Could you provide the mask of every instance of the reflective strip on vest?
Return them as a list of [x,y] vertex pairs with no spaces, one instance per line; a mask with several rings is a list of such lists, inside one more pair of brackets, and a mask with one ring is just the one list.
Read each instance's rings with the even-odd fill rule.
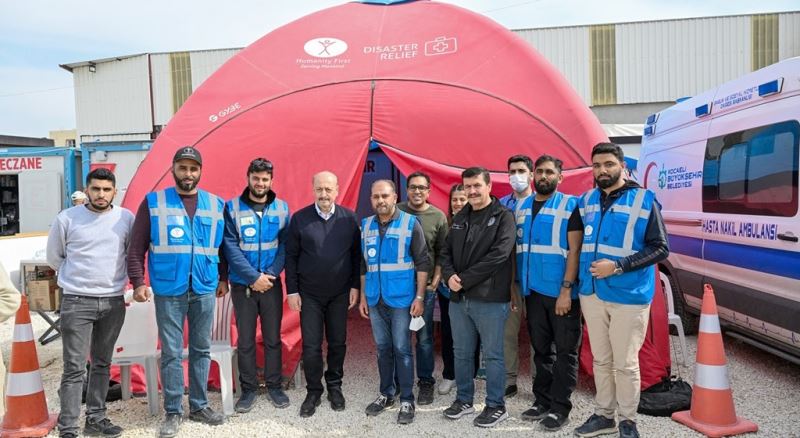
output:
[[[398,229],[398,236],[399,240],[398,245],[398,252],[397,259],[402,260],[406,258],[406,246],[405,244],[406,238],[411,239],[412,234],[408,229],[409,224],[413,216],[410,214],[404,214],[401,222]],[[408,269],[413,268],[413,263],[411,263],[411,268],[405,268]],[[395,270],[402,270],[400,269],[392,269]],[[399,266],[404,264],[398,264]],[[388,271],[389,269],[385,269]]]
[[382,272],[392,272],[410,270],[415,266],[413,262],[406,263],[387,263],[376,265],[367,265],[367,272],[378,272],[379,270]]
[[[625,234],[623,242],[623,248],[628,249],[633,249],[634,228],[638,220],[643,213],[642,209],[646,191],[644,190],[638,190],[633,203],[628,210],[629,216],[625,231]],[[625,210],[619,207],[618,211],[623,211]],[[617,208],[617,206],[612,208]]]
[[[170,253],[175,254],[192,253],[192,245],[168,245],[168,232],[167,221],[163,220],[158,220],[159,245],[154,245],[151,241],[150,250],[154,253],[165,254]],[[174,208],[166,207],[166,192],[162,190],[156,192],[157,204],[157,208],[150,208],[150,213],[151,217],[155,216],[161,218],[165,218],[170,215],[172,216],[189,217],[184,208]],[[206,210],[198,208],[195,213],[195,217],[207,217],[212,219],[209,237],[209,244],[213,245],[217,231],[218,221],[223,220],[222,212],[211,210]],[[204,247],[196,246],[193,251],[198,254],[213,255],[218,255],[218,248],[214,247]],[[209,199],[210,208],[215,208],[221,202],[217,196],[210,193],[206,193]],[[193,235],[190,239],[194,240]]]

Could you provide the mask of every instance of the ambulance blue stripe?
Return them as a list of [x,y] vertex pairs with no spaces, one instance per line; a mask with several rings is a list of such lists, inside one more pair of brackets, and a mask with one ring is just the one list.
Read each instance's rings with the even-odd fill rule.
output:
[[711,240],[706,240],[704,249],[702,239],[684,236],[669,234],[670,250],[676,253],[728,265],[789,278],[800,280],[800,251],[790,251],[752,246]]

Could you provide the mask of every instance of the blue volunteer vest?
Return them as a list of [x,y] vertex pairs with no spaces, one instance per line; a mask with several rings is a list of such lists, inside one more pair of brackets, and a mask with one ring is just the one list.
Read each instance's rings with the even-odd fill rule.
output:
[[371,216],[362,220],[362,252],[367,265],[365,293],[369,306],[375,306],[381,297],[386,305],[397,308],[410,307],[415,297],[416,276],[414,263],[411,253],[411,241],[416,218],[412,215],[398,210],[399,216],[391,221],[383,237],[380,236],[378,220],[376,216]]
[[604,258],[615,261],[641,251],[644,247],[647,224],[655,201],[655,195],[651,191],[641,188],[633,188],[625,191],[602,215],[600,189],[594,189],[587,192],[580,198],[579,207],[584,226],[584,236],[580,259],[580,276],[579,294],[588,295],[594,291],[601,300],[623,304],[649,304],[652,300],[655,288],[655,265],[602,279],[594,279],[589,270],[592,261]]
[[[252,267],[263,274],[273,263],[278,251],[279,242],[278,238],[279,232],[287,226],[289,218],[288,205],[282,200],[276,198],[264,211],[262,218],[254,210],[237,196],[237,197],[227,202],[227,207],[236,224],[239,237],[239,248]],[[230,269],[229,280],[234,283],[248,285],[247,281],[241,278],[234,270]]]
[[151,240],[148,257],[148,272],[151,286],[155,294],[166,296],[176,296],[184,294],[191,287],[196,294],[204,294],[214,292],[218,284],[218,253],[222,240],[224,226],[223,217],[224,200],[200,189],[197,193],[197,208],[194,216],[191,222],[179,195],[173,187],[161,191],[149,193],[146,197],[150,214],[150,236]]
[[[566,259],[569,250],[567,236],[569,219],[578,203],[578,198],[556,191],[545,203],[531,222],[534,196],[529,196],[516,209],[517,238],[516,253],[517,278],[522,295],[527,296],[533,290],[547,296],[558,298],[566,267]],[[577,290],[573,287],[572,298],[577,298]]]

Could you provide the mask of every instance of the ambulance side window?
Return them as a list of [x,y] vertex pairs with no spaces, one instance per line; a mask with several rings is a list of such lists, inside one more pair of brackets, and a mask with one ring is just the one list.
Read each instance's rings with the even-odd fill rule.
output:
[[800,137],[800,124],[796,121],[787,121],[774,124],[732,133],[709,139],[707,145],[703,173],[703,212],[744,214],[791,217],[798,212],[798,169]]

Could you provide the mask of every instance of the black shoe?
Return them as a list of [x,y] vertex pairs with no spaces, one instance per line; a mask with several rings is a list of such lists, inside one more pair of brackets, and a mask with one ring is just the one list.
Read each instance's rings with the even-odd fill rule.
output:
[[254,391],[244,391],[236,403],[234,408],[235,412],[240,413],[246,413],[252,410],[255,402],[257,393]]
[[475,410],[472,404],[455,400],[449,408],[445,409],[444,416],[448,418],[453,420],[458,419],[465,415],[471,414],[475,412]]
[[434,399],[434,383],[426,382],[420,382],[417,400],[417,404],[422,405],[428,405],[433,403]]
[[600,415],[593,414],[585,423],[574,430],[574,435],[580,437],[593,437],[601,435],[617,433],[616,423],[614,419],[610,419]]
[[59,435],[59,438],[78,438],[78,436],[76,433],[68,432]]
[[560,430],[567,424],[569,423],[568,417],[556,412],[551,412],[542,419],[540,423],[542,427],[545,431],[552,432]]
[[175,413],[168,413],[165,417],[160,426],[159,431],[159,438],[170,438],[175,437],[178,433],[182,419],[182,415]]
[[624,420],[619,423],[619,438],[639,438],[639,434],[636,425],[636,423],[630,420]]
[[537,421],[541,420],[546,417],[549,412],[549,408],[545,408],[544,406],[534,403],[532,407],[521,414],[521,419],[527,421]]
[[506,387],[504,396],[507,398],[511,398],[517,395],[518,391],[518,388],[516,384],[514,384]]
[[98,421],[92,421],[87,418],[85,424],[84,435],[89,436],[100,436],[110,438],[114,438],[120,436],[124,430],[121,427],[113,424],[110,419],[104,418]]
[[341,411],[345,410],[346,405],[344,396],[340,387],[329,387],[327,393],[327,397],[330,402],[331,409],[335,411]]
[[502,421],[508,418],[508,414],[506,408],[503,406],[492,407],[486,406],[478,417],[474,418],[473,424],[476,426],[488,428],[493,427]]
[[321,405],[321,399],[320,394],[311,394],[309,393],[301,405],[300,410],[300,416],[303,418],[307,418],[313,416],[317,407]]
[[290,401],[288,397],[282,389],[279,387],[277,388],[268,388],[267,393],[268,397],[273,405],[277,408],[285,408],[290,405]]
[[198,411],[191,412],[189,418],[190,420],[203,423],[214,426],[223,424],[225,421],[225,417],[223,414],[215,412],[213,409],[208,406]]
[[389,398],[381,394],[369,405],[367,407],[365,411],[367,416],[375,416],[379,414],[385,410],[393,407],[395,403],[395,398]]
[[411,424],[414,420],[415,412],[415,408],[413,404],[409,402],[401,402],[400,410],[398,414],[397,423],[400,424]]

